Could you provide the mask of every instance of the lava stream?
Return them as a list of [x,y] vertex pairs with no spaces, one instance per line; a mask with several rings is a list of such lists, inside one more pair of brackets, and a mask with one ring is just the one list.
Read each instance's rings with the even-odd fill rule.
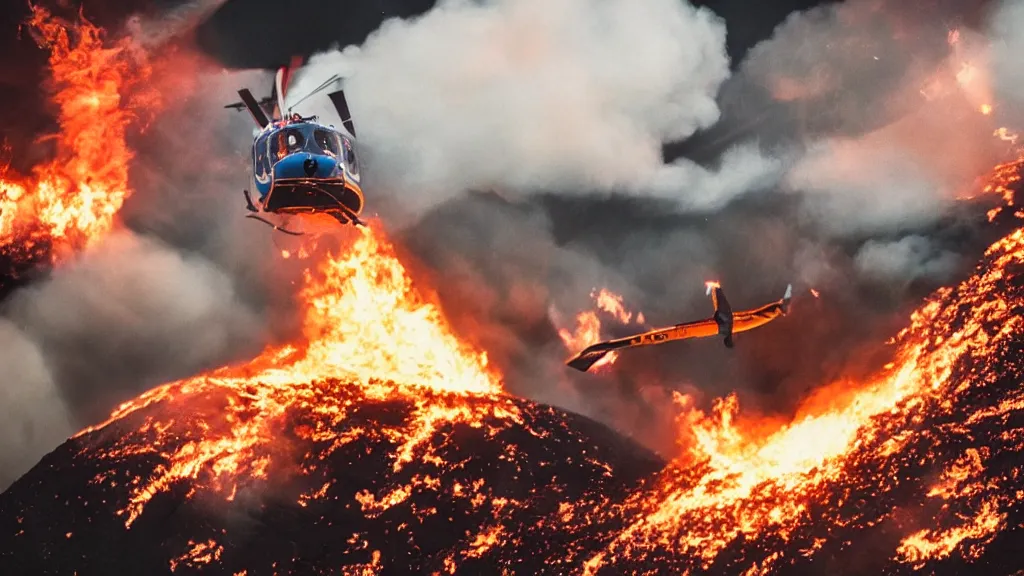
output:
[[[880,493],[892,479],[862,482],[851,477],[850,469],[872,461],[874,469],[884,469],[886,459],[900,453],[916,434],[907,427],[950,411],[958,398],[987,383],[983,380],[963,382],[950,378],[958,366],[969,360],[984,362],[990,351],[1022,331],[1021,301],[1006,301],[997,288],[1018,274],[1024,261],[1024,228],[1019,228],[987,249],[985,265],[955,289],[941,289],[911,316],[910,325],[898,335],[896,357],[883,374],[866,383],[837,382],[809,400],[792,423],[780,427],[754,421],[739,423],[741,416],[735,394],[716,402],[710,415],[695,408],[688,396],[675,395],[680,408],[680,434],[691,441],[687,453],[668,467],[655,487],[636,494],[611,514],[637,518],[630,527],[616,535],[606,550],[587,561],[585,574],[594,574],[618,558],[637,558],[657,549],[670,549],[676,558],[692,558],[685,569],[707,570],[739,538],[753,542],[772,533],[786,542],[799,527],[816,520],[810,510],[821,510],[826,487],[857,482],[864,493]],[[980,467],[975,453],[947,470],[944,487],[935,487],[929,496],[952,500],[974,496],[965,522],[945,530],[925,529],[907,535],[895,553],[899,561],[918,564],[929,558],[946,556],[965,540],[975,542],[964,554],[971,558],[1001,526],[1002,512],[1015,498],[970,481]],[[1009,206],[1014,202],[1010,184],[1019,178],[1006,167],[1020,162],[998,166],[984,191],[1002,193]],[[968,421],[997,417],[1000,412],[982,411],[969,416]],[[846,522],[832,509],[835,524]],[[1010,403],[1004,410],[1018,409],[1024,404]],[[763,436],[749,430],[775,430]],[[833,506],[843,506],[842,497]]]

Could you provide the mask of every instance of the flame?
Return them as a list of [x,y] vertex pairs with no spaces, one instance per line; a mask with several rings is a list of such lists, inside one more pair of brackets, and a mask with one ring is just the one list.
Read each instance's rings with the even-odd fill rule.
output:
[[816,298],[820,298],[820,293],[818,290],[811,288],[810,291],[813,297]]
[[992,106],[989,104],[982,104],[979,108],[980,112],[984,115],[990,115],[992,112]]
[[33,168],[31,176],[22,177],[5,168],[0,171],[0,252],[25,259],[45,245],[52,245],[51,260],[57,260],[70,249],[87,247],[106,234],[115,224],[115,217],[129,194],[128,167],[132,154],[126,143],[126,132],[132,124],[142,121],[159,106],[158,93],[147,86],[151,71],[144,54],[126,39],[104,47],[103,31],[83,18],[76,24],[62,23],[42,7],[33,6],[28,26],[39,44],[50,50],[49,66],[56,92],[52,99],[58,106],[60,131],[56,138],[56,156],[50,161]]
[[[159,420],[151,416],[98,456],[113,461],[140,454],[155,454],[164,462],[150,477],[133,479],[128,501],[119,511],[129,528],[154,496],[182,484],[190,487],[190,497],[199,492],[219,493],[228,500],[254,481],[267,481],[275,466],[287,467],[291,460],[279,454],[276,441],[289,414],[304,410],[316,415],[315,423],[288,432],[325,448],[302,457],[306,474],[315,471],[319,461],[359,437],[387,437],[396,443],[393,466],[396,471],[415,458],[433,462],[432,447],[424,445],[440,427],[459,421],[478,427],[484,418],[510,425],[523,424],[517,406],[504,395],[499,377],[488,365],[486,354],[473,351],[458,341],[437,306],[417,291],[391,245],[374,228],[363,228],[346,255],[327,257],[315,272],[307,272],[303,289],[305,342],[301,345],[269,349],[251,362],[161,386],[117,408],[107,421],[81,431],[77,436],[100,430],[147,407],[191,398],[187,425],[202,432],[184,442],[180,433],[172,433],[176,419]],[[411,420],[370,430],[358,426],[343,434],[334,431],[358,407],[353,405],[353,393],[364,402],[403,401],[413,403]],[[416,485],[428,483],[426,479],[414,479],[411,484],[380,496],[366,495],[372,509],[380,511],[405,499]],[[300,506],[325,495],[330,487],[324,485],[299,499]],[[118,482],[102,474],[94,482]]]
[[[602,324],[597,312],[604,312],[622,324],[627,324],[633,319],[633,313],[625,308],[622,296],[607,289],[592,290],[590,294],[595,303],[596,309],[580,312],[575,319],[575,329],[571,331],[565,328],[559,328],[558,333],[566,348],[572,353],[577,353],[590,345],[601,341],[602,337],[601,329]],[[597,370],[615,363],[618,358],[618,353],[613,351],[594,364],[591,370]],[[643,313],[637,313],[636,322],[640,324],[644,324],[645,320]]]
[[1009,131],[1006,127],[998,127],[993,133],[993,135],[1001,140],[1015,144],[1018,138],[1018,134],[1014,132]]
[[626,310],[623,303],[623,297],[607,290],[602,288],[596,296],[592,291],[591,296],[595,301],[598,309],[602,310],[613,316],[621,323],[629,323],[632,318],[632,313]]
[[[995,290],[1011,271],[1024,265],[1024,228],[1019,228],[987,249],[988,264],[956,289],[941,289],[910,317],[910,325],[899,334],[895,358],[878,377],[862,383],[838,382],[807,400],[791,422],[781,424],[743,415],[735,393],[715,401],[709,414],[697,408],[690,397],[676,393],[680,433],[686,452],[669,466],[655,486],[634,495],[611,513],[618,517],[636,518],[626,529],[616,535],[605,551],[590,557],[584,571],[589,575],[620,558],[632,558],[666,549],[685,566],[679,571],[706,570],[739,538],[750,541],[772,534],[787,542],[800,527],[826,513],[834,526],[854,521],[842,513],[845,499],[880,493],[900,481],[876,470],[908,444],[924,410],[949,410],[954,400],[985,384],[984,378],[955,373],[957,364],[966,359],[983,362],[991,348],[1024,329],[1019,301],[1005,301]],[[978,479],[991,455],[985,450],[968,451],[950,466],[927,495],[946,502],[941,510],[957,510],[955,520],[907,534],[899,546],[896,560],[918,566],[961,549],[966,558],[976,558],[1001,527],[1017,496],[1011,491],[999,490],[1001,479],[985,482]],[[965,424],[999,418],[1024,406],[1019,396],[994,409],[975,412]],[[1010,180],[1008,167],[996,168],[990,186],[1001,189]],[[838,501],[828,500],[828,486],[851,486]]]

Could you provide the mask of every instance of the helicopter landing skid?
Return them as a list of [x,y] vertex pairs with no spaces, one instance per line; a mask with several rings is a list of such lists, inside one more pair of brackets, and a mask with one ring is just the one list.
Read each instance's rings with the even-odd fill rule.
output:
[[332,210],[326,213],[343,225],[352,224],[356,226],[366,226],[354,213],[340,206],[338,210]]
[[306,233],[293,231],[274,224],[271,222],[257,215],[253,214],[250,214],[245,216],[248,218],[253,219],[266,224],[274,229],[283,233],[294,236],[302,236]]

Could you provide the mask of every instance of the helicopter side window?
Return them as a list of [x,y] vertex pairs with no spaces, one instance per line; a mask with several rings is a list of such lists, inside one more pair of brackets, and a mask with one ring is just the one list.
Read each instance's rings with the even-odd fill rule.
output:
[[343,141],[343,145],[346,163],[348,164],[351,172],[358,174],[359,168],[353,144],[349,139],[345,138]]
[[337,135],[326,130],[318,129],[314,131],[315,141],[319,148],[327,154],[335,158],[337,158],[340,154],[340,148]]
[[257,140],[254,146],[254,165],[255,173],[259,175],[265,174],[268,170],[268,156],[267,137],[263,136]]

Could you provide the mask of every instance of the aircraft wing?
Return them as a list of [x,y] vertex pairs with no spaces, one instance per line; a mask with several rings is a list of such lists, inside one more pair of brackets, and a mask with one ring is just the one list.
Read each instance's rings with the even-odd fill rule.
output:
[[619,349],[639,347],[659,344],[671,341],[712,336],[717,335],[719,331],[717,322],[712,318],[679,324],[623,338],[596,343],[588,347],[567,361],[567,365],[575,369],[585,372],[609,353]]
[[770,303],[755,309],[745,310],[734,314],[734,332],[741,332],[753,329],[761,326],[779,317],[787,314],[791,303],[792,293],[792,286],[788,285],[785,294],[782,299]]
[[594,365],[616,349],[628,347],[628,343],[621,343],[618,341],[607,341],[594,344],[588,347],[566,362],[567,365],[582,372],[587,372]]

